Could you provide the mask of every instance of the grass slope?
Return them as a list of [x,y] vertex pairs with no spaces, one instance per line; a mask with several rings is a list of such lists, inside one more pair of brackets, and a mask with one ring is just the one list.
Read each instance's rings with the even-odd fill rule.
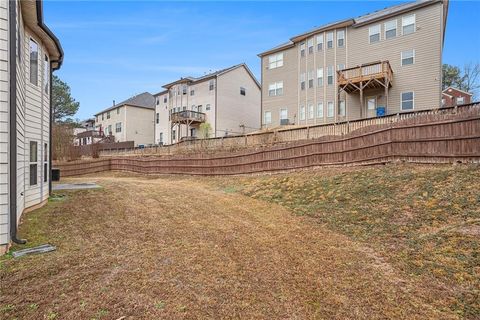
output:
[[372,168],[324,169],[317,171],[231,179],[215,179],[227,192],[238,191],[245,195],[275,203],[288,208],[297,214],[310,216],[313,222],[324,225],[330,230],[346,235],[353,241],[365,244],[411,279],[430,290],[430,299],[440,309],[451,309],[461,317],[473,319],[480,319],[480,168],[476,166],[414,166],[393,165]]

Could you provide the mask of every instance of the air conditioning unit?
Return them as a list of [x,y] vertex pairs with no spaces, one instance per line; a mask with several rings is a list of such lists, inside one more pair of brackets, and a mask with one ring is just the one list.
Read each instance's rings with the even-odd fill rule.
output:
[[289,119],[281,119],[280,121],[280,125],[288,125],[290,124]]

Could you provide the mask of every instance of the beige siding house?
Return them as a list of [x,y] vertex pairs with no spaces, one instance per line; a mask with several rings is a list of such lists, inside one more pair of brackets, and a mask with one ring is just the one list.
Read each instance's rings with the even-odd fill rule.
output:
[[430,0],[406,3],[384,9],[358,17],[328,24],[294,37],[286,43],[260,54],[262,70],[262,127],[266,128],[289,124],[306,125],[328,123],[372,117],[380,115],[440,107],[442,72],[442,47],[449,1]]
[[260,128],[260,85],[249,69],[246,64],[240,64],[198,78],[190,77],[180,79],[164,86],[165,90],[155,94],[155,144],[172,144],[184,139],[188,139],[205,136],[206,130],[201,131],[202,124],[207,124],[210,128],[209,137],[220,137],[251,132]]
[[51,188],[50,179],[51,155],[50,136],[51,138],[50,113],[51,75],[52,71],[60,67],[63,57],[63,52],[58,40],[43,22],[42,2],[31,0],[14,1],[0,0],[0,7],[0,254],[5,252],[11,242],[24,243],[17,235],[17,226],[23,213],[46,203]]
[[154,113],[155,109],[154,102],[154,98],[150,93],[146,92],[132,97],[100,112],[95,115],[95,130],[106,136],[111,136],[115,142],[134,141],[135,146],[146,146],[154,144]]

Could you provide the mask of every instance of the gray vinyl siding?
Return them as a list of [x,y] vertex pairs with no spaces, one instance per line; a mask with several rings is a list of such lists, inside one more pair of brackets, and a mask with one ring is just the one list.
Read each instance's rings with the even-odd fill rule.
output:
[[8,81],[9,77],[8,70],[8,0],[1,0],[0,3],[0,245],[7,244],[9,240],[9,201],[8,194],[9,190],[8,185],[8,181],[9,177],[8,172],[8,141],[9,137],[8,133],[9,123],[9,115],[8,111],[9,105],[8,96],[9,85]]
[[[257,84],[244,67],[240,67],[223,74],[220,74],[217,78],[217,103],[218,107],[217,112],[217,136],[223,136],[227,132],[230,134],[238,134],[251,132],[260,129],[260,90]],[[240,94],[240,87],[246,88],[246,92],[245,96]],[[245,125],[244,130],[239,125]]]
[[[296,121],[298,105],[298,101],[300,84],[299,85],[300,73],[298,67],[299,51],[299,47],[294,47],[282,51],[284,61],[282,67],[268,70],[269,55],[262,57],[262,125],[265,111],[272,111],[272,123],[268,127],[274,127],[280,125],[280,109],[285,108],[288,110],[288,119],[292,124]],[[269,97],[268,93],[269,87],[269,83],[283,81],[283,95],[279,96]]]
[[[387,114],[400,113],[400,92],[413,91],[415,95],[414,110],[435,108],[441,106],[441,76],[443,24],[443,4],[438,2],[433,4],[362,26],[353,26],[320,32],[311,36],[314,40],[314,54],[308,54],[308,38],[304,40],[306,47],[305,58],[300,57],[300,46],[303,41],[298,42],[292,47],[275,53],[284,52],[284,67],[268,70],[268,54],[262,57],[262,118],[265,111],[272,111],[272,124],[268,127],[277,127],[279,123],[279,113],[281,108],[288,108],[290,122],[301,125],[306,125],[358,119],[361,117],[360,111],[361,105],[359,93],[348,94],[341,92],[340,100],[346,101],[346,117],[339,117],[336,78],[337,65],[343,64],[347,68],[382,60],[388,60],[393,70],[392,86],[388,93],[388,103]],[[416,29],[413,34],[401,35],[402,17],[412,14],[416,14]],[[269,83],[284,80],[283,97],[268,97]],[[385,22],[397,19],[397,37],[385,41]],[[387,105],[385,90],[365,90],[363,97],[376,96],[378,105]],[[401,51],[415,49],[415,64],[401,67]],[[369,44],[369,26],[381,24],[381,42]],[[327,85],[327,71],[329,66],[334,66],[334,85]],[[345,30],[345,41],[343,49],[338,47],[337,33],[341,30]],[[319,87],[317,83],[316,70],[322,67],[324,72],[323,86]],[[334,47],[328,50],[326,36],[327,32],[334,32]],[[316,36],[324,34],[323,50],[317,51]],[[314,88],[308,89],[308,71],[314,71]],[[300,73],[306,73],[306,91],[300,90]],[[334,117],[327,117],[328,101],[334,102]],[[323,102],[324,115],[320,118],[316,117],[318,102]],[[308,119],[308,106],[311,102],[314,106],[315,119]],[[306,120],[299,120],[299,109],[301,105],[305,106]],[[363,117],[375,115],[375,111],[363,115]]]
[[[388,60],[393,70],[393,84],[389,92],[389,104],[388,113],[395,113],[400,112],[400,93],[406,91],[415,91],[415,109],[418,110],[439,107],[441,98],[441,83],[442,25],[443,6],[440,2],[414,11],[416,18],[416,30],[413,34],[401,35],[402,17],[411,13],[400,15],[393,18],[388,18],[372,24],[381,24],[381,41],[371,45],[368,40],[368,29],[370,25],[349,29],[349,34],[351,53],[349,57],[350,66],[355,66],[367,62],[381,60]],[[384,40],[384,23],[393,19],[397,19],[397,37],[388,40]],[[401,51],[415,49],[415,64],[407,66],[401,66]],[[354,106],[358,106],[359,102],[358,96],[351,96],[350,103]]]

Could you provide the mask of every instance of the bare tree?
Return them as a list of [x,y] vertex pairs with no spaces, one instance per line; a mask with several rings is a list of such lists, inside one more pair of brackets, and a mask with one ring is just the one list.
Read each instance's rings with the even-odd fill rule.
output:
[[477,91],[480,87],[480,63],[469,63],[464,65],[461,81],[461,90],[469,92],[474,94],[474,100],[477,95]]

